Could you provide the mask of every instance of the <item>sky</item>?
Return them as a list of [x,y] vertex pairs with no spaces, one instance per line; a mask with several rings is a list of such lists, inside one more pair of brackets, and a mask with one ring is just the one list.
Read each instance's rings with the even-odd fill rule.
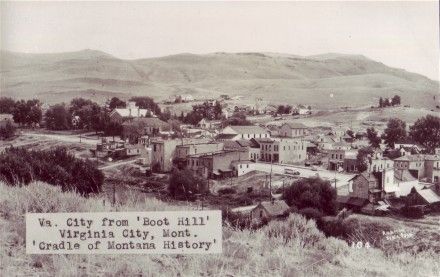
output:
[[306,56],[327,53],[361,54],[390,66],[401,68],[427,76],[432,79],[439,80],[439,1],[421,2],[380,2],[353,1],[349,2],[1,2],[1,48],[9,51],[35,53],[67,52],[88,49],[100,50],[120,58],[131,59],[155,57],[181,53],[202,54],[216,52],[274,52]]

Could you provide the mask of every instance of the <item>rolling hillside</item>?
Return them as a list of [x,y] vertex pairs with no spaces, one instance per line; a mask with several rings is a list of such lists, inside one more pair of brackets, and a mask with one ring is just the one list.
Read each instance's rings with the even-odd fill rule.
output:
[[130,60],[119,59],[103,52],[92,50],[84,50],[76,52],[51,54],[26,54],[1,51],[1,95],[22,98],[37,97],[48,103],[67,101],[74,97],[82,96],[101,101],[113,96],[127,98],[133,95],[145,95],[163,99],[173,94],[190,93],[197,98],[211,97],[222,94],[241,95],[252,101],[257,97],[262,97],[271,102],[286,103],[303,103],[320,107],[365,106],[377,103],[379,97],[387,97],[396,94],[401,95],[403,104],[431,109],[435,107],[434,95],[438,105],[439,83],[420,75],[393,68],[359,55],[328,54],[305,57],[291,55],[270,53],[216,53],[203,55],[181,54],[157,58]]

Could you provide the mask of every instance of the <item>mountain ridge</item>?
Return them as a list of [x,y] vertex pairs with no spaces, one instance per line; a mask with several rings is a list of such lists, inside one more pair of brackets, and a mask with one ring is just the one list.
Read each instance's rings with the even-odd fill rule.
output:
[[[377,97],[388,97],[401,92],[403,98],[417,105],[430,108],[432,100],[438,93],[438,82],[420,74],[391,67],[362,55],[331,53],[307,56],[267,52],[245,52],[231,53],[219,52],[203,54],[182,53],[160,57],[137,59],[121,59],[99,50],[86,49],[78,51],[59,53],[23,53],[1,50],[0,56],[1,66],[1,95],[19,98],[43,97],[43,101],[67,101],[75,96],[73,92],[100,91],[101,98],[105,96],[105,91],[109,91],[109,95],[146,95],[157,98],[164,99],[170,95],[184,92],[193,94],[199,98],[205,98],[222,94],[243,95],[253,98],[264,96],[269,101],[280,102],[298,102],[321,106],[328,104],[316,98],[331,94],[344,105],[348,102],[346,98],[356,94],[355,105],[377,102]],[[340,105],[336,102],[331,101],[330,106]],[[43,96],[50,92],[50,100]]]

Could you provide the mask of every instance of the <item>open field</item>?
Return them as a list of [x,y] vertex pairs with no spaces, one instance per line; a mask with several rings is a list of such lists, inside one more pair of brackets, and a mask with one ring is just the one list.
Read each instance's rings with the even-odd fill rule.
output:
[[428,249],[415,255],[405,251],[388,255],[378,248],[352,248],[343,241],[333,238],[327,238],[317,230],[313,221],[308,221],[298,215],[292,215],[284,222],[273,222],[259,230],[251,232],[234,230],[227,226],[223,227],[223,253],[219,255],[120,255],[116,256],[112,255],[25,255],[25,228],[23,216],[25,212],[68,212],[95,211],[172,210],[178,208],[154,199],[146,201],[130,199],[116,208],[103,203],[102,199],[98,198],[85,199],[72,193],[63,193],[57,188],[41,183],[33,183],[25,187],[9,187],[0,183],[0,269],[6,276],[17,275],[62,276],[140,276],[253,276],[257,275],[274,276],[438,276],[440,269],[438,254]]

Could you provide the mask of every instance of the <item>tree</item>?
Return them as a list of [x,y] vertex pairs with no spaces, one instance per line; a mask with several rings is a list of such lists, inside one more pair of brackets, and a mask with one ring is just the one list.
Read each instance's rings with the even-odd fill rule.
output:
[[370,127],[372,128],[367,128],[367,137],[369,141],[371,146],[375,148],[377,148],[379,147],[381,142],[381,138],[379,137],[377,131],[373,128],[375,127]]
[[15,101],[12,98],[2,97],[0,99],[0,114],[4,113],[5,114],[12,114],[14,110],[15,105]]
[[46,111],[45,116],[46,128],[53,130],[65,130],[70,129],[72,125],[71,115],[68,110],[64,104],[57,104],[52,106]]
[[197,194],[201,193],[202,194],[209,193],[206,180],[198,176],[194,175],[192,171],[188,169],[180,170],[175,168],[172,172],[169,181],[168,190],[172,197],[177,198],[181,198],[188,199]]
[[407,138],[406,125],[406,123],[400,119],[396,118],[392,118],[387,122],[387,127],[384,131],[384,139],[388,146],[390,147],[394,147],[394,144],[399,141]]
[[86,129],[98,131],[98,130],[102,129],[102,125],[100,121],[101,108],[98,104],[90,100],[81,98],[76,98],[71,101],[69,111],[73,117],[79,117],[79,123],[77,127],[81,129]]
[[15,122],[21,125],[32,125],[37,124],[41,121],[42,117],[41,103],[36,99],[31,100],[26,100],[28,101],[21,100],[16,103],[13,110],[13,118]]
[[416,142],[421,144],[426,147],[429,152],[433,153],[436,148],[440,147],[440,117],[431,115],[428,115],[419,119],[410,127],[410,137]]
[[357,156],[357,167],[359,172],[364,172],[368,167],[368,157],[372,157],[371,156],[374,152],[373,148],[371,147],[365,147],[360,149],[359,150]]
[[124,108],[126,107],[126,103],[118,98],[117,97],[113,97],[113,99],[112,97],[109,103],[109,109],[114,110],[112,109],[120,108]]
[[399,95],[395,95],[391,100],[392,107],[393,106],[402,104],[401,103],[401,99]]
[[139,108],[144,109],[148,109],[158,116],[160,116],[161,112],[161,110],[157,103],[155,103],[153,99],[149,97],[133,97],[128,101],[134,101]]
[[235,126],[245,126],[252,125],[250,121],[248,121],[244,112],[234,112],[234,114],[230,117],[223,121],[223,126],[230,126],[228,125]]
[[113,141],[116,136],[117,136],[121,137],[123,132],[123,127],[120,123],[112,121],[108,121],[105,125],[103,130],[105,135],[107,136],[111,136],[113,137]]
[[299,209],[310,208],[314,208],[328,215],[334,215],[336,212],[336,191],[331,185],[329,181],[325,181],[318,177],[311,178],[300,179],[294,183],[290,186],[285,189],[283,196],[289,206],[295,206]]
[[0,127],[0,138],[5,140],[8,139],[12,138],[15,134],[16,129],[15,128],[9,120],[5,125]]

